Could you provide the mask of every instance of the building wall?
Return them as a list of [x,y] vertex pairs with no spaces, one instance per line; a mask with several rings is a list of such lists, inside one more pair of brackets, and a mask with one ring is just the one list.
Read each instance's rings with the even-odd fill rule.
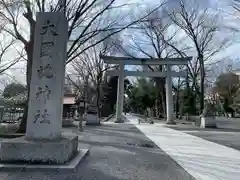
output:
[[234,70],[231,72],[239,76],[239,81],[240,79],[240,70]]

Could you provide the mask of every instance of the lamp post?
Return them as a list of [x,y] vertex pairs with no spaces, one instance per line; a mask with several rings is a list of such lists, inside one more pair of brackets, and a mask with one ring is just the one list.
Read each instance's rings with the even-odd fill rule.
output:
[[82,123],[83,119],[83,115],[85,111],[85,100],[84,99],[80,99],[79,104],[79,115],[80,113],[79,127],[80,132],[83,132],[83,128]]
[[76,99],[75,101],[77,105],[77,108],[79,116],[79,129],[82,133],[83,132],[83,128],[82,123],[83,119],[83,115],[85,111],[85,103],[84,96],[81,96],[83,95],[79,92],[77,96],[76,95]]
[[75,103],[76,102],[79,115],[79,129],[82,133],[83,131],[83,126],[82,124],[83,120],[83,116],[86,111],[87,107],[87,96],[88,80],[88,76],[86,76],[85,80],[83,93],[79,92],[78,91],[78,95],[76,97]]

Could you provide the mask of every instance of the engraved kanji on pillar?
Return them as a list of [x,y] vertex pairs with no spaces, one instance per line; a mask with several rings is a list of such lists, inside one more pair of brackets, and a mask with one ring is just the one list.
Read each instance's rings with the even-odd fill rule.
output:
[[[46,20],[46,21],[41,28],[41,32],[40,33],[41,37],[40,58],[40,65],[38,69],[37,68],[37,73],[39,80],[39,82],[43,81],[46,82],[44,80],[53,78],[54,74],[54,72],[51,64],[52,62],[52,49],[54,48],[55,44],[54,40],[57,35],[58,37],[58,35],[55,24],[50,21],[51,20]],[[41,104],[43,109],[38,109],[35,116],[34,121],[34,123],[38,122],[41,123],[45,123],[50,124],[50,120],[48,118],[49,116],[48,111],[45,107],[45,104],[46,106],[48,100],[50,100],[52,90],[50,89],[48,84],[43,85],[45,86],[38,86],[37,89],[36,94],[36,98],[40,104]],[[40,121],[38,120],[41,119]]]

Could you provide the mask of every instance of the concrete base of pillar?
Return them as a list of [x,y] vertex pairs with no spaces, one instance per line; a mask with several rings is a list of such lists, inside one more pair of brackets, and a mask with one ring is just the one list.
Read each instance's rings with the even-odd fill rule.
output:
[[76,156],[78,148],[78,136],[62,136],[61,138],[54,140],[26,140],[25,137],[21,137],[8,140],[1,142],[0,155],[0,161],[3,163],[10,163],[14,164],[18,163],[35,164],[64,164],[68,162]]
[[117,116],[115,121],[113,122],[118,123],[126,123],[124,122],[128,119],[123,115],[121,116]]

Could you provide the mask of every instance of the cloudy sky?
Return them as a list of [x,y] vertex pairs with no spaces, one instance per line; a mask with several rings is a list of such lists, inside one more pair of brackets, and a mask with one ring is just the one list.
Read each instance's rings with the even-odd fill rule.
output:
[[[240,20],[238,20],[232,15],[236,15],[231,6],[232,2],[232,0],[185,0],[190,6],[191,2],[194,5],[199,4],[199,8],[201,9],[205,9],[206,7],[211,8],[212,13],[213,12],[217,12],[220,14],[223,27],[228,26],[233,26],[238,28],[238,24],[240,24]],[[240,38],[240,34],[236,33],[230,35],[234,37],[233,39],[234,41],[231,46],[226,49],[220,53],[214,58],[216,59],[220,59],[224,58],[230,60],[226,60],[223,62],[221,62],[220,66],[227,66],[228,63],[233,64],[234,69],[239,68],[240,68],[240,65],[238,61],[235,60],[239,59],[239,54],[240,44],[239,42]],[[13,80],[18,82],[25,83],[25,61],[22,61],[14,66],[6,72],[9,75],[3,76],[0,80],[0,89],[2,89],[6,83]],[[145,7],[149,6],[153,7],[157,5],[153,3],[159,3],[159,1],[147,0],[131,0],[132,3],[137,3],[141,4]],[[178,6],[180,0],[170,0],[167,6],[168,9],[175,8]],[[17,53],[10,52],[5,56],[5,60],[1,63],[5,63],[15,58],[16,54]],[[225,36],[223,35],[228,35],[229,32],[226,30],[227,31],[221,35]],[[6,38],[1,36],[0,40],[4,40]],[[240,18],[240,14],[239,12],[239,16]],[[240,30],[240,25],[239,28]]]

